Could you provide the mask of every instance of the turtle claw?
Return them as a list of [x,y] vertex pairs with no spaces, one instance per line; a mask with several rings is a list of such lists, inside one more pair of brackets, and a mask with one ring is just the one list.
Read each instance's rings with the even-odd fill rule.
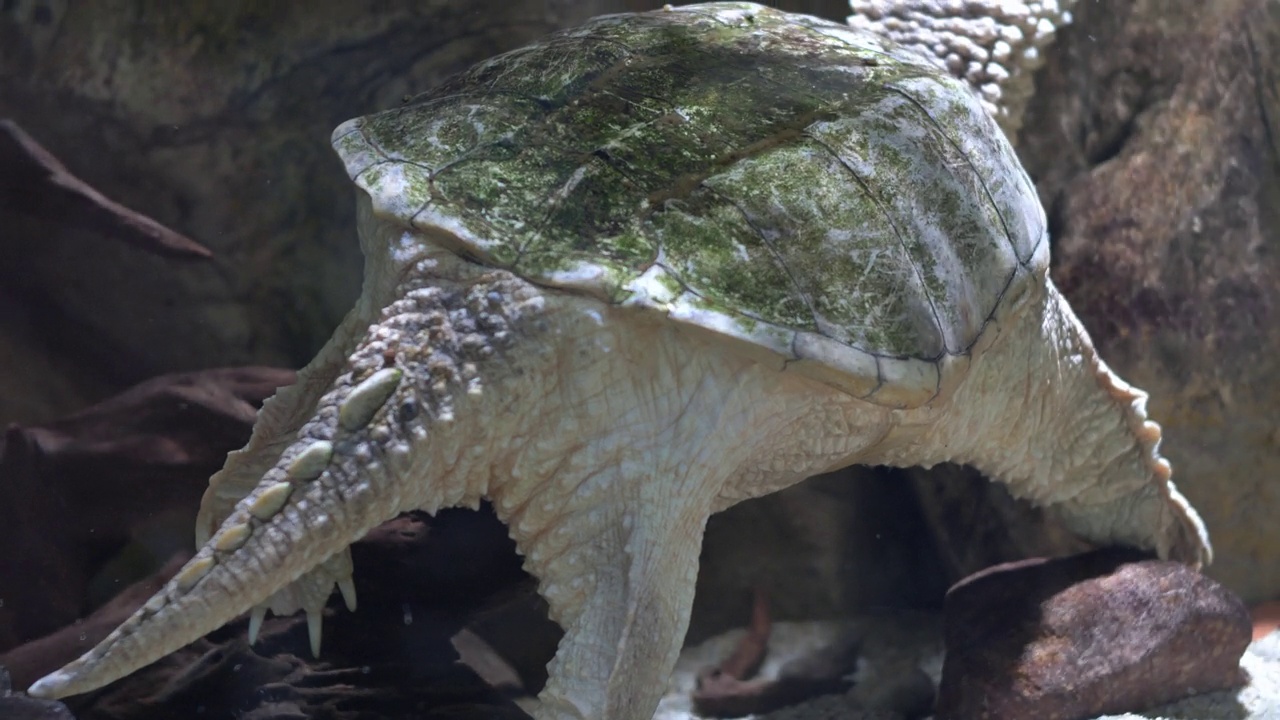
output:
[[306,612],[307,623],[310,647],[313,657],[318,658],[320,654],[322,634],[322,613],[320,609],[308,609]]
[[248,630],[248,641],[250,646],[255,644],[259,634],[268,609],[266,605],[258,605],[253,608],[251,612]]
[[345,605],[349,611],[355,612],[357,608],[357,600],[355,587],[351,577],[347,576],[337,580],[337,585],[343,598]]

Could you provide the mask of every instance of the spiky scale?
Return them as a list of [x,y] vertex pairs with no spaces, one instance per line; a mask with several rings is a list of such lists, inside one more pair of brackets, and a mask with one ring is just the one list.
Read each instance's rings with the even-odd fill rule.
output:
[[247,524],[242,523],[224,527],[215,537],[213,541],[214,549],[220,552],[231,552],[242,546],[252,534],[252,528]]
[[397,386],[402,376],[402,371],[398,368],[384,368],[377,371],[357,385],[339,407],[339,424],[348,431],[358,430],[368,424],[374,415],[385,403]]
[[189,592],[196,584],[211,571],[216,563],[213,557],[208,556],[195,558],[179,571],[173,580],[179,593]]
[[259,520],[267,521],[278,513],[293,491],[293,485],[288,482],[278,482],[268,486],[256,497],[250,503],[248,509],[249,513]]
[[326,468],[332,458],[334,449],[332,442],[321,440],[312,443],[296,456],[287,469],[287,474],[290,479],[296,481],[308,481],[316,479]]

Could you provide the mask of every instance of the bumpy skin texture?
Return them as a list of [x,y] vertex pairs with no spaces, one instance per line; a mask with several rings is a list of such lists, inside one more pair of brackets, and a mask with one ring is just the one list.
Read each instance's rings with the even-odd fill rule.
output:
[[951,74],[965,80],[980,93],[984,104],[1006,132],[1013,138],[1021,126],[1023,110],[1033,91],[1032,74],[1042,62],[1040,51],[1051,42],[1057,29],[1071,21],[1070,11],[1076,0],[850,0],[851,15],[848,19],[851,26],[871,30],[934,59]]
[[[318,646],[320,608],[336,582],[354,607],[346,547],[377,524],[404,510],[473,505],[489,497],[507,525],[564,635],[536,716],[549,718],[647,719],[661,696],[688,623],[702,530],[710,513],[849,463],[929,466],[944,461],[971,463],[1017,495],[1054,508],[1083,537],[1100,544],[1128,544],[1192,563],[1207,562],[1207,538],[1194,512],[1170,484],[1170,466],[1158,455],[1160,428],[1145,417],[1145,395],[1117,378],[1097,356],[1082,327],[1048,278],[1042,213],[1031,194],[1012,210],[1026,220],[1023,253],[999,210],[1000,183],[1023,190],[1026,179],[1019,168],[929,198],[957,210],[959,217],[981,216],[985,208],[1002,221],[1002,235],[961,222],[931,242],[965,248],[964,227],[998,245],[947,272],[989,274],[1005,283],[984,295],[991,277],[940,278],[937,264],[908,260],[901,267],[927,291],[905,281],[887,292],[927,297],[933,287],[953,288],[931,297],[946,307],[974,309],[931,326],[942,339],[915,338],[920,355],[900,358],[939,369],[927,395],[913,395],[912,379],[874,372],[875,388],[909,388],[886,402],[884,395],[851,391],[839,350],[819,358],[800,357],[741,330],[761,320],[719,295],[717,301],[681,306],[683,294],[663,297],[630,287],[603,237],[577,226],[581,246],[560,247],[549,260],[522,267],[520,253],[501,259],[511,238],[545,239],[527,228],[508,228],[510,234],[484,236],[487,204],[460,199],[472,188],[446,169],[464,165],[474,154],[434,167],[410,154],[440,128],[422,124],[422,115],[394,110],[367,123],[384,136],[352,144],[362,124],[335,132],[335,145],[366,192],[360,199],[360,236],[366,259],[365,294],[297,383],[263,409],[250,443],[211,482],[197,530],[208,542],[160,594],[86,656],[31,687],[32,694],[52,697],[90,691],[191,641],[255,606],[309,611]],[[535,115],[573,106],[581,39],[615,33],[605,44],[625,46],[629,21],[639,37],[656,23],[689,40],[683,27],[697,25],[704,43],[720,43],[722,62],[769,67],[778,53],[794,59],[794,42],[808,42],[808,60],[822,67],[831,42],[847,44],[851,57],[880,41],[814,20],[731,3],[624,18],[555,36],[542,45],[498,59],[472,72],[491,88],[499,79],[484,74],[521,60],[560,59],[570,97],[539,95]],[[747,171],[824,132],[824,118],[772,110],[791,132],[766,134],[667,180],[688,199],[720,174]],[[940,73],[887,47],[868,76],[862,63],[845,72],[853,96],[864,83],[923,76],[945,87]],[[795,232],[814,232],[845,242],[829,218],[801,219],[811,195],[780,181],[767,206]],[[612,59],[585,84],[607,93],[610,83],[637,66],[651,68],[646,54]],[[974,122],[971,105],[917,118],[924,147],[948,135],[930,134],[949,119]],[[548,195],[525,210],[543,221],[577,185],[563,180],[541,188]],[[949,154],[928,171],[972,179],[973,164],[992,160]],[[887,197],[934,186],[914,176],[877,175]],[[693,127],[715,143],[719,118],[711,105]],[[1013,157],[1001,133],[987,120],[987,151]],[[574,150],[568,179],[600,157],[589,148]],[[472,112],[482,117],[491,107],[475,83],[450,87],[475,94]],[[558,253],[599,260],[562,276]],[[685,264],[694,288],[710,274],[706,258]],[[512,150],[511,132],[476,151]],[[661,213],[643,203],[620,222]],[[411,122],[399,138],[385,133],[397,117]],[[663,259],[663,243],[679,236],[644,235]],[[838,273],[826,278],[858,293],[857,282]],[[898,318],[873,314],[856,320],[890,325]],[[427,168],[424,184],[406,183],[407,174]],[[606,192],[589,199],[606,204],[625,195]],[[954,350],[945,335],[968,327]],[[703,63],[697,71],[713,75],[728,68]],[[745,247],[732,260],[758,261]],[[380,176],[361,179],[370,167],[384,167]],[[495,175],[519,166],[487,167]]]

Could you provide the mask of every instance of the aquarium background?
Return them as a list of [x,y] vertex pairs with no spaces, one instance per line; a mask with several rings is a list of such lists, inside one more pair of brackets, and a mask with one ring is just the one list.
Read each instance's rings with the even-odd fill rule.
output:
[[[97,642],[191,552],[191,526],[208,477],[247,439],[257,406],[317,352],[359,293],[362,261],[354,233],[354,192],[327,141],[333,127],[349,118],[389,107],[484,58],[602,13],[655,9],[661,4],[622,0],[207,2],[5,0],[0,6],[0,117],[8,120],[0,153],[0,420],[8,427],[0,457],[0,659],[17,691]],[[1207,522],[1217,558],[1205,571],[1264,617],[1280,592],[1280,3],[1270,0],[1081,1],[1044,56],[1016,145],[1050,215],[1054,277],[1116,372],[1147,391],[1177,483]],[[309,660],[304,622],[270,619],[258,647],[247,649],[243,619],[101,694],[71,701],[76,717],[428,717],[449,707],[521,717],[512,701],[538,689],[558,636],[500,524],[485,509],[401,517],[356,547],[362,610],[327,617],[325,665]],[[964,467],[929,470],[847,469],[730,509],[709,523],[688,642],[711,641],[750,622],[763,597],[775,623],[938,613],[951,584],[995,563],[1086,549],[1053,520]],[[844,21],[847,2],[771,2],[779,8]],[[360,684],[371,674],[381,687],[415,687],[388,701]],[[116,207],[49,172],[48,158]],[[882,623],[915,629],[933,620]]]

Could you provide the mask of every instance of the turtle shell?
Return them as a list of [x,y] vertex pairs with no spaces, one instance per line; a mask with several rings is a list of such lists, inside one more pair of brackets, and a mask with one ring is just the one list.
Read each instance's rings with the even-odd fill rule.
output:
[[1044,212],[1012,148],[970,89],[911,51],[846,26],[746,3],[715,3],[604,17],[483,62],[396,109],[349,121],[335,129],[333,142],[355,183],[369,195],[375,214],[405,224],[471,260],[513,271],[532,282],[591,295],[615,304],[646,309],[750,343],[863,398],[897,407],[927,403],[964,362],[999,306],[1042,277],[1048,262]]

